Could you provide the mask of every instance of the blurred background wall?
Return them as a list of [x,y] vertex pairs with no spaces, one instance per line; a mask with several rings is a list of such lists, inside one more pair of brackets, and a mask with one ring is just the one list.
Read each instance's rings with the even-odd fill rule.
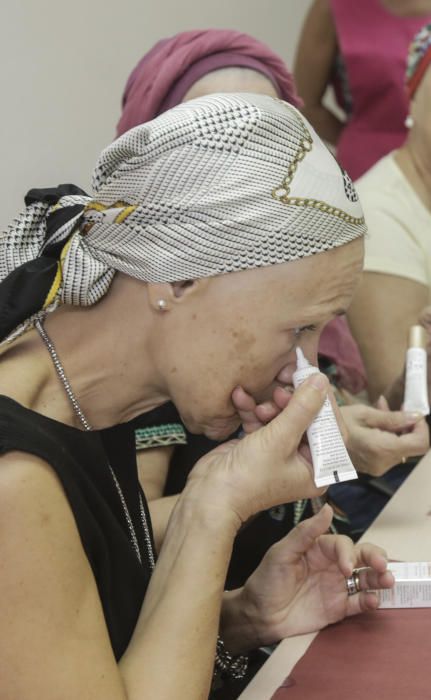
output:
[[158,39],[186,29],[205,28],[234,28],[251,34],[271,45],[291,66],[300,28],[312,0],[155,0],[151,2],[140,0],[56,0],[15,0],[3,3],[0,12],[2,31],[0,47],[1,127],[0,133],[1,155],[0,180],[1,200],[0,229],[22,208],[24,194],[30,188],[51,186],[63,182],[72,182],[88,190],[92,168],[99,153],[112,139],[120,111],[121,94],[129,73],[139,59]]

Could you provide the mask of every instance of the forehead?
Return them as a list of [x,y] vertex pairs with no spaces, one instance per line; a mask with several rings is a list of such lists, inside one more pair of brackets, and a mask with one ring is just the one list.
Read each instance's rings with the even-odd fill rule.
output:
[[257,312],[264,311],[267,316],[278,316],[292,318],[292,314],[300,313],[302,319],[305,313],[309,316],[331,314],[344,310],[349,304],[362,270],[363,258],[363,239],[361,238],[333,250],[307,257],[300,260],[223,276],[218,279],[227,291],[231,300],[238,306],[250,306],[255,308]]

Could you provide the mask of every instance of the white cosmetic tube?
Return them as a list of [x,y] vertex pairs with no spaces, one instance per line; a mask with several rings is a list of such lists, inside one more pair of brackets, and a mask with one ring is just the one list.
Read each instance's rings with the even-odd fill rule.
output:
[[[313,463],[314,473],[314,480],[317,487],[325,487],[338,482],[345,481],[357,478],[357,473],[351,461],[338,426],[330,400],[326,397],[324,404],[307,431],[307,435]],[[293,375],[293,383],[295,388],[299,387],[310,375],[319,373],[319,369],[308,362],[301,349],[297,347],[297,369]]]
[[428,397],[427,368],[427,353],[426,349],[427,341],[427,337],[425,329],[421,326],[416,325],[411,327],[409,332],[408,349],[406,355],[406,364],[405,387],[403,406],[403,411],[420,413],[424,416],[430,414],[430,409]]

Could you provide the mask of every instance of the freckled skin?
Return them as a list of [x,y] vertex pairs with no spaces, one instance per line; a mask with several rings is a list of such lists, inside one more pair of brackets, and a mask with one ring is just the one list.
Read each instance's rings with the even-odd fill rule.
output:
[[244,353],[250,354],[250,352],[257,339],[255,334],[250,332],[245,328],[240,329],[236,335],[234,348],[235,354],[240,355]]
[[[363,240],[358,240],[330,251],[288,263],[223,275],[188,285],[186,294],[177,296],[159,328],[154,328],[154,342],[157,368],[165,380],[168,393],[176,405],[187,427],[193,432],[202,432],[215,439],[224,439],[240,424],[231,400],[232,389],[240,385],[255,398],[265,397],[276,384],[278,375],[283,368],[284,383],[289,383],[296,364],[294,328],[314,324],[316,331],[302,333],[299,342],[309,360],[316,363],[319,337],[323,327],[338,312],[347,309],[361,273],[363,257]],[[190,321],[197,313],[200,320],[190,334]],[[174,373],[169,371],[173,366],[179,370]]]

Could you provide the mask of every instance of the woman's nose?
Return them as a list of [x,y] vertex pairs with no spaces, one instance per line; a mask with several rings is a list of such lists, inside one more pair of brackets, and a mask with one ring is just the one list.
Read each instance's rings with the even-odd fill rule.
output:
[[305,333],[299,340],[297,344],[300,347],[309,363],[315,366],[318,366],[318,354],[319,336],[314,333],[308,335],[308,338]]

